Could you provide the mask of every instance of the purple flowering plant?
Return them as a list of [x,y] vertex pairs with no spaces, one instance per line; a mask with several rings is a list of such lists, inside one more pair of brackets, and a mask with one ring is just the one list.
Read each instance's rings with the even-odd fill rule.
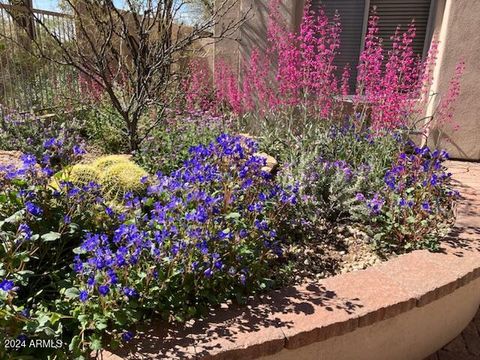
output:
[[[21,164],[0,167],[0,267],[0,311],[3,315],[0,319],[0,342],[2,337],[12,338],[20,334],[26,334],[34,339],[55,336],[65,336],[65,341],[69,341],[68,334],[78,326],[72,319],[68,309],[62,304],[63,298],[72,293],[71,266],[74,258],[73,249],[79,245],[84,229],[96,229],[109,226],[109,218],[104,211],[105,206],[98,185],[91,183],[79,188],[66,181],[53,181],[53,174],[65,164],[77,160],[83,151],[79,147],[66,152],[60,139],[52,138],[45,143],[43,155],[39,157],[29,154],[22,155]],[[59,161],[52,162],[52,157]]]
[[312,224],[317,223],[320,219],[335,222],[347,219],[350,215],[351,207],[355,205],[355,193],[364,188],[371,168],[366,164],[356,167],[352,166],[344,160],[339,160],[331,161],[320,157],[311,162],[307,169],[303,174],[301,181],[302,185],[301,192],[303,196],[302,201],[305,217],[309,219]]
[[357,193],[357,201],[362,204],[365,210],[363,220],[370,225],[375,245],[379,249],[396,252],[402,252],[420,248],[437,249],[439,239],[450,223],[454,218],[453,210],[455,201],[460,194],[451,187],[451,174],[445,171],[444,161],[448,159],[447,151],[432,150],[427,147],[418,147],[410,143],[405,152],[401,152],[390,168],[386,172],[383,179],[384,185],[380,190],[372,194]]
[[34,115],[30,113],[22,113],[14,111],[8,111],[0,107],[0,138],[1,150],[8,150],[19,151],[25,154],[31,154],[39,158],[49,155],[49,160],[53,166],[58,165],[58,162],[68,160],[74,153],[83,152],[84,140],[82,136],[82,123],[72,115],[68,113],[42,117]]
[[259,146],[249,138],[223,134],[210,144],[191,147],[189,157],[182,167],[169,175],[157,174],[156,179],[149,187],[147,196],[139,198],[127,195],[121,225],[107,232],[87,233],[77,252],[73,267],[77,275],[76,286],[80,290],[78,301],[83,317],[82,328],[97,330],[93,336],[102,337],[102,324],[110,323],[120,340],[129,325],[153,313],[180,320],[203,313],[213,306],[233,297],[242,300],[245,295],[266,288],[271,284],[272,262],[280,257],[282,237],[278,235],[287,210],[297,202],[296,187],[283,188],[274,182],[269,172],[264,171],[265,159],[256,155]]
[[226,129],[231,127],[230,121],[224,116],[201,111],[184,111],[168,110],[166,114],[165,126],[153,128],[146,139],[141,143],[140,148],[135,154],[135,159],[140,165],[151,173],[155,173],[159,171],[165,173],[169,173],[180,168],[185,160],[189,158],[189,151],[190,147],[211,142]]

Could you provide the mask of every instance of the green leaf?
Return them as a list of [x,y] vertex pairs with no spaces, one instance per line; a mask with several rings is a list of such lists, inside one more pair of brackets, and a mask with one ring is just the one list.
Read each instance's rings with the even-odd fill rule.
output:
[[20,271],[16,274],[23,275],[21,276],[26,275],[28,275],[29,276],[34,274],[34,272],[29,270],[23,270],[21,271]]
[[82,327],[82,328],[86,328],[88,324],[89,320],[89,319],[88,315],[82,314],[78,316],[78,320],[80,323]]
[[101,340],[98,336],[94,335],[93,335],[89,338],[91,339],[90,348],[95,351],[97,350],[101,350],[102,349],[102,345]]
[[61,234],[57,232],[50,232],[41,236],[42,240],[46,242],[49,242],[57,240],[61,237]]
[[24,209],[18,211],[9,217],[4,220],[4,223],[9,223],[14,224],[19,223],[22,218],[24,214]]
[[80,343],[81,339],[79,335],[75,335],[71,340],[71,341],[68,347],[70,351],[74,351],[74,350],[79,348],[80,347]]
[[235,219],[235,220],[240,218],[241,217],[240,213],[234,212],[228,214],[224,217],[227,219]]
[[78,248],[74,248],[73,251],[74,254],[85,254],[86,252],[86,250],[81,247],[76,247]]
[[52,313],[50,317],[50,323],[53,325],[57,322],[62,318],[62,315],[58,313]]
[[101,331],[102,330],[106,329],[108,327],[107,322],[102,321],[100,322],[95,323],[95,327],[96,329]]
[[80,291],[79,293],[79,289],[72,287],[73,288],[66,289],[65,294],[66,297],[71,299],[72,298],[78,298]]

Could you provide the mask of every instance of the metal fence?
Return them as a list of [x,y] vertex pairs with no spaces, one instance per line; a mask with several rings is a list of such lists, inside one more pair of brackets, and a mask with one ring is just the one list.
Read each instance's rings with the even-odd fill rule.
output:
[[[53,32],[66,43],[75,39],[75,23],[73,17],[67,14],[35,9],[28,9],[17,6],[0,3],[0,105],[22,111],[41,110],[66,105],[75,99],[79,92],[78,75],[72,68],[56,64],[45,60],[38,56],[39,48],[33,44],[39,44],[42,51],[53,56],[58,49],[47,32]],[[45,27],[34,19],[38,18]]]

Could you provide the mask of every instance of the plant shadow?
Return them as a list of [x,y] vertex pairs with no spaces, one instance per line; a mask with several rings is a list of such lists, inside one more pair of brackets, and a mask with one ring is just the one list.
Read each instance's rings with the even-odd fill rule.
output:
[[293,286],[270,292],[248,300],[246,305],[231,304],[213,310],[203,318],[189,321],[184,324],[176,323],[168,326],[165,321],[152,319],[148,324],[143,325],[137,329],[135,340],[123,348],[113,352],[123,358],[133,359],[156,358],[171,358],[187,359],[208,354],[211,350],[223,348],[225,343],[235,344],[241,338],[252,336],[264,329],[287,329],[293,326],[293,321],[283,319],[285,315],[292,314],[303,316],[311,315],[320,309],[330,312],[340,311],[349,314],[353,314],[363,306],[359,298],[351,299],[339,298],[335,292],[327,289],[321,284],[312,283],[299,286]]

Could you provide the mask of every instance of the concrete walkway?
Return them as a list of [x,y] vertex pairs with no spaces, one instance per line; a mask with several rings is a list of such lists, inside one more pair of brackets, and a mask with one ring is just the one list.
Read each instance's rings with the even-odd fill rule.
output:
[[[460,335],[436,353],[427,358],[426,360],[480,360],[480,308],[474,319]],[[454,175],[454,179],[469,187],[469,190],[462,187],[458,189],[462,194],[467,193],[466,197],[480,197],[480,164],[476,163],[460,162],[452,162],[448,164],[449,169]],[[478,222],[480,223],[480,209],[473,209],[475,216],[478,216]]]
[[480,360],[480,309],[475,318],[461,334],[439,351],[425,360]]

